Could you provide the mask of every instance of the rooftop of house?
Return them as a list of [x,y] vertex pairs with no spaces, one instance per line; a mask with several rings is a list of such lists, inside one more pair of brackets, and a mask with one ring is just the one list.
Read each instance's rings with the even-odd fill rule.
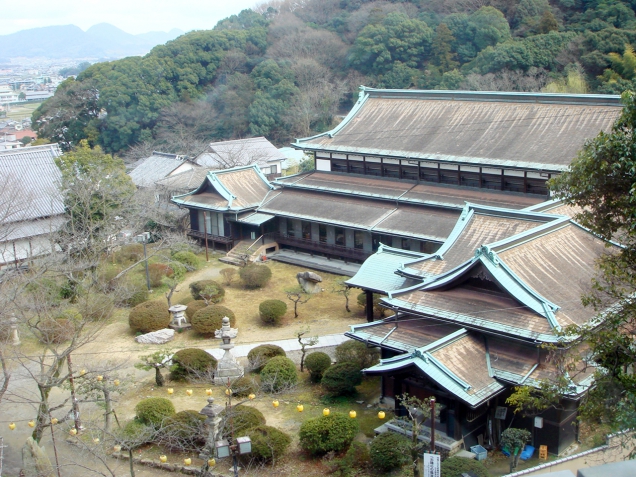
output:
[[209,171],[204,180],[194,191],[173,197],[172,201],[179,205],[219,211],[244,211],[257,208],[263,201],[267,195],[274,187],[269,183],[256,164],[223,170]]
[[59,188],[61,173],[55,162],[56,158],[60,156],[61,152],[57,144],[0,151],[0,180],[2,184],[0,194],[3,205],[3,215],[0,219],[3,223],[25,221],[63,214],[64,210],[63,198]]
[[457,91],[386,90],[363,87],[358,101],[344,120],[334,129],[312,137],[297,139],[293,145],[299,149],[417,159],[428,159],[444,162],[519,168],[558,172],[564,170],[587,140],[610,128],[621,113],[620,97],[613,95],[578,95],[527,93],[500,93]]
[[199,167],[198,165],[187,162],[184,156],[159,152],[155,151],[152,155],[138,162],[136,166],[129,174],[134,184],[140,187],[148,187],[153,185],[158,181],[167,177],[182,165],[186,164],[190,164],[191,168]]
[[286,156],[277,149],[273,144],[263,137],[251,138],[211,143],[208,150],[196,157],[194,161],[201,166],[213,169],[225,169],[255,164],[264,167],[270,163],[276,161],[286,161]]

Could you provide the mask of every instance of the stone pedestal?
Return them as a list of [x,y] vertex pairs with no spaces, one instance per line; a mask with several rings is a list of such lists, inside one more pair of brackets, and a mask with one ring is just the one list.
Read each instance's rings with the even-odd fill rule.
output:
[[230,321],[228,317],[224,317],[222,321],[222,329],[215,331],[215,337],[223,339],[223,344],[219,348],[224,350],[224,354],[220,361],[218,362],[214,380],[214,384],[219,385],[227,385],[228,380],[232,381],[244,375],[244,369],[235,359],[231,351],[234,346],[231,342],[231,339],[236,337],[238,333],[237,329],[230,328]]
[[214,404],[214,398],[208,398],[208,404],[199,413],[207,417],[206,422],[208,434],[206,439],[206,443],[199,456],[200,459],[205,460],[215,456],[215,442],[221,438],[219,434],[220,430],[221,419],[220,415],[224,408],[218,404]]
[[10,329],[11,341],[13,346],[17,346],[21,344],[17,324],[17,320],[14,316],[10,318]]
[[191,328],[191,324],[187,323],[187,320],[185,315],[185,311],[187,308],[187,306],[178,304],[170,307],[169,310],[172,315],[172,320],[168,327],[178,332],[186,330]]

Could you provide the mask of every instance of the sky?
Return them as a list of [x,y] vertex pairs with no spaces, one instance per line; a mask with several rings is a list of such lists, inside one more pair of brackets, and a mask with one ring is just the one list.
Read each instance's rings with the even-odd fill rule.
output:
[[[262,2],[255,0],[54,0],[30,0],[27,8],[5,5],[2,9],[2,20],[0,24],[0,35],[10,34],[21,30],[47,26],[74,24],[85,31],[93,25],[100,23],[109,23],[131,34],[136,34],[154,31],[167,31],[177,28],[186,32],[195,29],[211,29],[220,20]],[[4,4],[6,0],[0,0],[0,5]]]

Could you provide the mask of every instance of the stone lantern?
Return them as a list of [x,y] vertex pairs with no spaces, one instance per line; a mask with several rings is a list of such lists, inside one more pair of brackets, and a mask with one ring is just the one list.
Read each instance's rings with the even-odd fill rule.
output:
[[187,308],[188,307],[184,305],[178,304],[170,307],[169,310],[172,315],[172,319],[170,325],[169,323],[169,328],[173,329],[176,331],[182,331],[191,328],[191,324],[187,323],[186,317],[184,313]]
[[238,333],[238,329],[230,328],[230,321],[228,317],[222,318],[222,325],[221,329],[215,331],[215,337],[222,339],[222,343],[219,347],[224,350],[224,355],[218,363],[214,379],[214,383],[218,385],[226,385],[229,379],[230,382],[244,375],[244,368],[238,363],[231,352],[231,349],[235,346],[231,343],[231,339],[236,337]]
[[205,446],[199,456],[203,461],[215,456],[215,443],[219,437],[221,419],[220,414],[224,410],[223,406],[214,403],[214,398],[208,398],[208,404],[199,412],[206,417],[206,422],[208,433]]

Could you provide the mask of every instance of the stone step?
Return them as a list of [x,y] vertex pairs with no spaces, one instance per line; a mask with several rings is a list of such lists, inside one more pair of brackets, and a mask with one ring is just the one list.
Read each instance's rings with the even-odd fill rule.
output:
[[228,256],[224,256],[226,257],[220,257],[219,260],[221,262],[238,266],[244,266],[245,262],[241,259]]

